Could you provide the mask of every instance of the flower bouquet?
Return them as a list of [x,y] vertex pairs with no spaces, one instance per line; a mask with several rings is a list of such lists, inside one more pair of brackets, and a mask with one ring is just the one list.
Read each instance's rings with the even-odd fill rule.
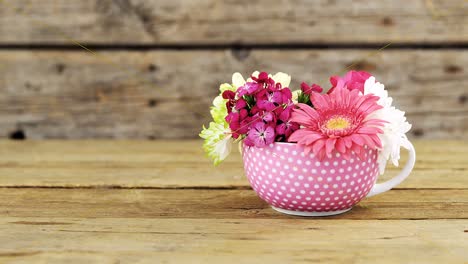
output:
[[[208,128],[204,127],[200,135],[205,141],[203,147],[216,166],[228,156],[234,142],[240,143],[245,172],[254,191],[277,211],[288,214],[307,216],[319,216],[339,214],[349,210],[362,199],[389,190],[404,180],[412,170],[415,160],[415,150],[405,135],[412,127],[406,120],[405,113],[392,105],[392,101],[383,85],[367,72],[359,71],[350,71],[344,77],[334,76],[330,78],[331,87],[325,94],[323,88],[316,84],[302,83],[300,89],[292,92],[289,88],[291,77],[284,73],[278,73],[272,76],[265,72],[254,72],[246,81],[239,72],[232,76],[232,84],[221,84],[220,95],[215,98],[210,111],[213,119]],[[398,167],[401,146],[409,151],[409,159],[400,174],[387,182],[376,184],[377,176],[384,173],[388,160]]]

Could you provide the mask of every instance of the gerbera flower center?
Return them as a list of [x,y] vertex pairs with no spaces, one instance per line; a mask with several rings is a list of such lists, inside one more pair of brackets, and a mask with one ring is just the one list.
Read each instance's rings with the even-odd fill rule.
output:
[[335,116],[326,121],[325,126],[327,129],[332,130],[341,130],[349,128],[351,125],[350,121],[346,118],[341,116]]

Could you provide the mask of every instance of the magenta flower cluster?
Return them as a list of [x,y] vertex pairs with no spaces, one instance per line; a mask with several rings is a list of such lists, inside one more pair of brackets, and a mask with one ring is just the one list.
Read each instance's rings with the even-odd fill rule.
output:
[[227,104],[228,114],[225,119],[228,123],[231,130],[233,138],[244,138],[244,143],[248,146],[263,147],[274,142],[286,142],[290,135],[299,128],[298,124],[290,121],[291,114],[294,107],[292,100],[292,93],[288,87],[282,87],[281,83],[277,83],[265,72],[261,72],[258,77],[252,76],[252,81],[249,81],[235,92],[228,90],[224,91],[222,95],[224,99],[228,99]]

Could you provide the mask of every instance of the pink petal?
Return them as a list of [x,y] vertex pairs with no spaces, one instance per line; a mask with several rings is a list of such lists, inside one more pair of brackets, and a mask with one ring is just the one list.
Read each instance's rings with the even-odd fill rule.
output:
[[306,104],[301,103],[297,104],[297,106],[312,118],[315,119],[319,118],[319,116],[316,110],[308,105]]
[[346,146],[344,142],[343,138],[338,138],[335,145],[338,152],[342,153],[346,152]]
[[323,148],[318,152],[317,153],[317,157],[319,160],[323,160],[326,155],[325,149]]
[[323,138],[323,135],[320,134],[316,132],[312,132],[312,130],[309,135],[305,136],[303,140],[301,141],[303,142],[307,145],[309,145],[318,140]]
[[352,142],[351,138],[347,136],[348,137],[344,137],[342,138],[346,146],[346,148],[351,148],[352,144]]
[[357,154],[359,154],[361,151],[363,147],[359,145],[355,144],[353,144],[353,147],[352,145],[351,150],[355,152]]
[[366,127],[362,127],[357,130],[358,133],[365,134],[371,134],[384,133],[382,132],[384,131],[379,128],[375,127],[371,127],[365,126]]
[[324,95],[317,93],[312,93],[310,97],[310,99],[313,105],[318,109],[320,109],[327,108],[328,104],[326,99],[325,98],[329,95]]
[[326,140],[326,154],[332,154],[330,153],[334,150],[336,139],[336,138],[328,138],[330,139]]
[[360,136],[361,135],[356,134],[351,137],[351,138],[353,142],[360,146],[363,146],[365,142],[364,141]]
[[371,139],[375,142],[375,145],[379,148],[383,147],[382,146],[380,138],[376,135],[369,135]]
[[300,129],[293,132],[288,139],[288,142],[297,142],[304,138],[305,137],[309,135],[310,135],[310,131],[309,131],[305,129]]
[[313,153],[317,153],[316,154],[320,152],[325,146],[325,140],[319,140],[315,142],[312,147]]
[[347,160],[351,159],[350,158],[350,151],[345,151],[347,152],[342,153],[343,157]]
[[361,136],[364,140],[365,142],[365,146],[366,144],[369,148],[374,149],[376,148],[375,142],[373,141],[369,135],[363,134]]
[[308,146],[306,147],[304,147],[304,153],[305,155],[309,154],[312,149],[312,147]]

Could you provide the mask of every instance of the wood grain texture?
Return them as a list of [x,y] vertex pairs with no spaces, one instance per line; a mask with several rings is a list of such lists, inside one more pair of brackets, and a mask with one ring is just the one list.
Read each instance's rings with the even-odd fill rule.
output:
[[466,173],[467,143],[462,141],[415,141],[418,158],[416,170],[400,188],[364,200],[346,214],[324,218],[307,219],[279,214],[258,198],[242,179],[229,178],[241,169],[238,152],[226,163],[228,167],[219,167],[211,172],[211,164],[201,158],[200,141],[26,141],[22,142],[0,141],[0,263],[7,263],[170,263],[249,263],[253,260],[272,263],[308,263],[312,262],[343,263],[375,263],[376,258],[381,263],[463,263],[468,261],[466,253],[468,225],[468,187]]
[[[84,218],[183,218],[208,219],[212,218],[243,219],[248,218],[255,219],[272,218],[277,219],[296,218],[278,213],[272,209],[251,190],[221,189],[77,189],[32,188],[1,188],[0,216],[17,217]],[[387,219],[468,219],[468,193],[466,189],[454,190],[419,190],[393,190],[381,195],[365,199],[346,214],[325,218],[330,219],[382,220]]]
[[[209,159],[204,157],[201,140],[181,141],[92,141],[27,141],[23,142],[7,141],[0,141],[0,187],[63,187],[70,188],[77,187],[88,188],[95,187],[146,188],[248,188],[249,185],[244,175],[241,159],[236,147],[228,159],[218,167],[214,167]],[[459,141],[435,141],[419,140],[414,142],[417,154],[417,163],[410,177],[396,188],[468,188],[468,143]],[[379,181],[390,179],[401,170],[390,165]],[[402,165],[406,159],[406,153],[402,149]]]
[[155,263],[251,263],[253,259],[257,261],[273,263],[374,263],[378,259],[380,263],[443,263],[465,263],[468,259],[466,253],[467,242],[466,235],[467,222],[463,220],[423,220],[419,221],[397,220],[375,221],[291,219],[183,219],[99,218],[95,219],[77,218],[24,218],[6,217],[0,219],[0,227],[2,228],[0,258],[1,263],[30,263]]
[[291,88],[298,89],[300,81],[317,82],[328,88],[327,76],[343,73],[345,67],[356,62],[355,68],[367,70],[374,73],[380,81],[384,83],[399,107],[407,112],[409,120],[413,125],[412,136],[425,138],[468,139],[468,104],[467,99],[468,53],[461,50],[388,50],[369,57],[369,51],[352,50],[255,50],[244,53],[228,50],[204,51],[189,51],[107,52],[95,54],[87,52],[29,51],[0,51],[1,74],[0,79],[0,137],[6,137],[15,132],[22,132],[28,138],[38,139],[51,138],[143,138],[147,139],[162,138],[196,138],[203,124],[209,123],[209,107],[213,97],[217,94],[220,83],[229,82],[233,72],[238,71],[246,75],[257,69],[273,72],[282,71],[292,74],[293,80]]
[[70,44],[72,39],[84,43],[113,44],[224,44],[325,43],[399,43],[431,43],[464,42],[468,41],[468,6],[465,1],[456,0],[442,1],[394,1],[388,0],[369,3],[368,1],[333,1],[323,0],[311,2],[306,0],[283,1],[275,0],[250,1],[246,0],[230,1],[203,0],[199,1],[183,0],[164,1],[130,0],[91,0],[85,1],[47,0],[41,1],[19,0],[0,2],[0,43],[41,43]]

